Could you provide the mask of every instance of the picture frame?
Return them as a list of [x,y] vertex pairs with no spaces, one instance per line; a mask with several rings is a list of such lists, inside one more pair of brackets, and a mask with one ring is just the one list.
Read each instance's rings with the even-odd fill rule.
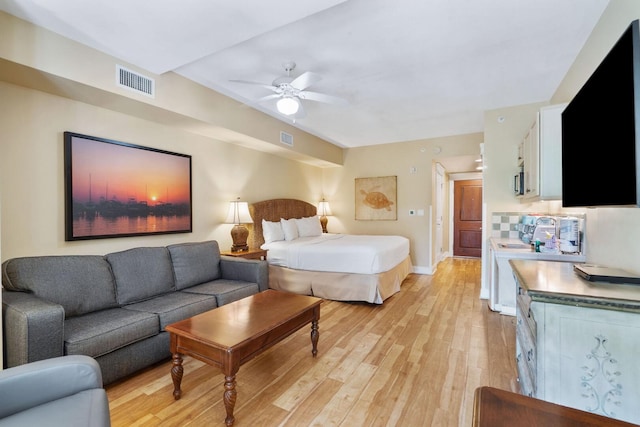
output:
[[355,178],[355,220],[397,220],[397,176],[386,176],[382,177]]
[[192,197],[191,156],[73,132],[64,132],[65,220],[65,241],[192,232]]

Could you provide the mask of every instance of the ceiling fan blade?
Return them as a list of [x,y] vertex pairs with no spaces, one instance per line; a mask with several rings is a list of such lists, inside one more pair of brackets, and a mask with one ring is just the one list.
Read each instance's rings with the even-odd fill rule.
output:
[[341,105],[346,105],[349,103],[345,99],[338,97],[320,93],[316,92],[306,91],[302,91],[297,95],[302,99],[332,104]]
[[279,94],[272,94],[260,98],[255,101],[258,102],[262,102],[267,101],[273,99],[279,98],[282,96]]
[[267,84],[256,82],[241,80],[229,80],[230,82],[246,84],[255,85],[263,87],[271,90],[274,91],[277,89],[275,86]]
[[315,83],[316,83],[322,79],[322,77],[315,73],[307,71],[298,77],[291,81],[290,85],[296,89],[303,90]]

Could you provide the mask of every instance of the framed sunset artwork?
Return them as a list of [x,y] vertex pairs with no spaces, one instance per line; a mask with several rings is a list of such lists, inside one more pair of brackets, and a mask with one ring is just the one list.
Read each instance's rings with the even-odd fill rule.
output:
[[97,137],[68,132],[64,132],[65,196],[65,237],[66,241],[175,233],[192,232],[191,156]]

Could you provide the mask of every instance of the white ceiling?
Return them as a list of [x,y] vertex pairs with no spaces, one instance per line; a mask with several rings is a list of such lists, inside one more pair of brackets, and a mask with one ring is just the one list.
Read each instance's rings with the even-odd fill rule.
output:
[[487,110],[549,100],[579,52],[610,0],[225,0],[0,0],[0,9],[128,62],[145,71],[160,74],[173,71],[291,124],[291,120],[275,111],[275,101],[256,104],[254,100],[271,93],[267,88],[230,82],[235,79],[271,84],[274,79],[284,75],[283,62],[296,61],[293,77],[310,70],[322,76],[322,80],[308,89],[347,99],[347,106],[304,101],[306,116],[292,124],[344,148],[471,133],[483,131],[483,112]]

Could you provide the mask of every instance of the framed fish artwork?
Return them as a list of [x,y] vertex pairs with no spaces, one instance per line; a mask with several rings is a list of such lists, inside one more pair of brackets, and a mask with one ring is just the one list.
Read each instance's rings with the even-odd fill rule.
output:
[[355,178],[355,220],[397,220],[397,176],[387,176],[383,177]]

